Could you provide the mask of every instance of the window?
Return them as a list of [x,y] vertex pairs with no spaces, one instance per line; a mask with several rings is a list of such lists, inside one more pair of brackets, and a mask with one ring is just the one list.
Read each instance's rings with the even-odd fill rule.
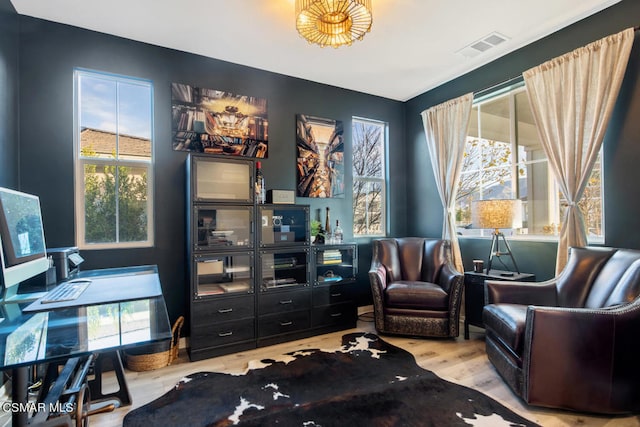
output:
[[[474,230],[471,221],[471,201],[476,200],[506,198],[517,198],[522,201],[523,213],[523,227],[513,232],[520,234],[539,237],[557,238],[566,203],[560,192],[539,139],[524,85],[520,83],[507,89],[501,93],[489,95],[475,101],[472,111],[456,205],[456,220],[459,233],[463,235],[481,235],[481,230]],[[589,239],[591,243],[604,241],[603,225],[601,158],[600,153],[580,205],[583,211]]]
[[150,81],[81,70],[75,70],[75,151],[76,173],[75,183],[76,211],[76,233],[77,245],[82,248],[113,248],[151,246],[153,242],[153,182],[152,178],[153,150],[153,87]]
[[386,232],[386,153],[387,127],[385,123],[366,119],[352,118],[353,171],[353,230],[354,236],[383,236]]

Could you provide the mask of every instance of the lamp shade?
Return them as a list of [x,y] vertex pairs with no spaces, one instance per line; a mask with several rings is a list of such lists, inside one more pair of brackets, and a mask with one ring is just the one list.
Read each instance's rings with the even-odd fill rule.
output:
[[472,202],[472,220],[473,228],[491,229],[512,228],[522,228],[522,207],[521,200],[517,199],[492,199],[490,200],[480,200]]

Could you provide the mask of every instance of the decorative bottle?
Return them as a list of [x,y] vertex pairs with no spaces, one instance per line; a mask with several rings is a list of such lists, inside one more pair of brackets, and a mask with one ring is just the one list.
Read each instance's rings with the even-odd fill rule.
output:
[[325,239],[326,243],[330,243],[332,241],[330,219],[330,208],[326,206],[325,232]]
[[256,165],[256,172],[255,191],[256,195],[257,203],[262,204],[266,203],[266,192],[264,176],[261,167],[261,162],[257,160]]
[[336,220],[336,226],[334,230],[334,239],[335,243],[342,243],[343,241],[343,231],[340,225],[339,220]]

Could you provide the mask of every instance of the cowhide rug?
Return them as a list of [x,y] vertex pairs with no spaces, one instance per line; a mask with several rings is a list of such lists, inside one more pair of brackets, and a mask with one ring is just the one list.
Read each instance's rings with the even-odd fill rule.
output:
[[260,426],[432,426],[536,426],[496,401],[475,390],[443,380],[431,372],[419,367],[410,353],[387,343],[372,333],[355,333],[342,336],[342,348],[334,351],[312,350],[288,353],[281,361],[266,359],[242,375],[235,375],[212,372],[199,372],[183,378],[174,388],[158,399],[127,414],[124,420],[124,426]]

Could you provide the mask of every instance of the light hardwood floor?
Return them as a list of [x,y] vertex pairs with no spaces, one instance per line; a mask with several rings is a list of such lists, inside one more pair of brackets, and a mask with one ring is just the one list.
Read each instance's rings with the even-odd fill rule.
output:
[[[454,340],[427,339],[381,336],[388,342],[412,353],[421,367],[432,371],[444,379],[476,389],[495,399],[521,415],[544,426],[583,426],[587,427],[640,426],[640,416],[614,418],[535,408],[526,406],[514,395],[501,379],[486,357],[484,346],[484,334],[481,329],[472,328],[470,340],[465,340],[461,337]],[[133,400],[133,406],[117,409],[112,413],[97,414],[90,417],[90,425],[99,427],[120,426],[123,418],[130,409],[146,404],[170,390],[183,376],[200,371],[214,371],[230,373],[240,373],[245,371],[249,361],[272,357],[298,349],[315,348],[329,349],[338,347],[343,333],[360,331],[375,332],[373,323],[360,319],[356,329],[348,330],[228,355],[197,362],[189,362],[185,349],[181,349],[179,359],[169,367],[147,372],[135,372],[127,371],[126,375]],[[364,315],[361,319],[369,319],[369,315]]]

